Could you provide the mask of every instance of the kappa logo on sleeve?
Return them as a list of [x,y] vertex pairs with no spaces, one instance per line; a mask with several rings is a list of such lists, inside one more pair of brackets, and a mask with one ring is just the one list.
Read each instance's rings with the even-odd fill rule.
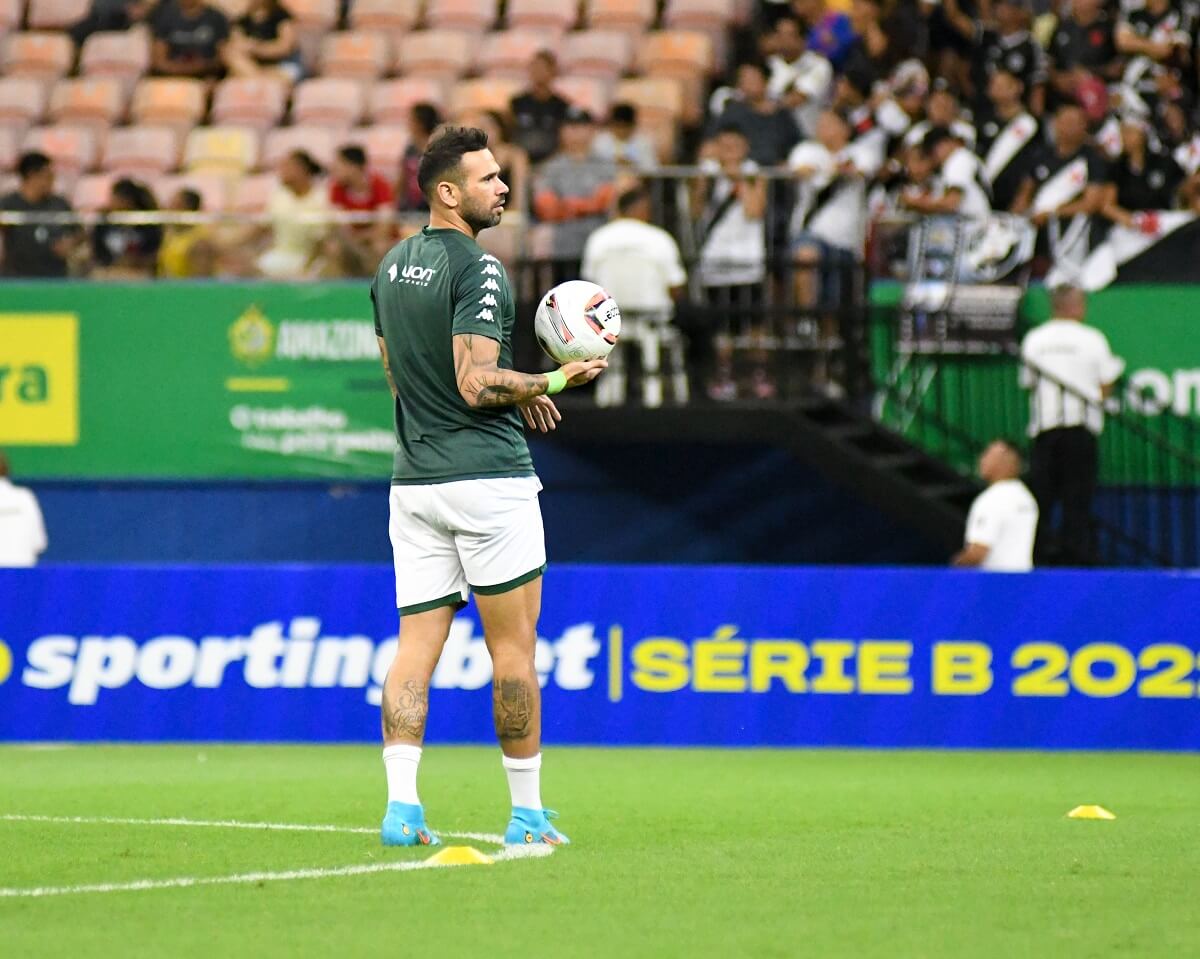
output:
[[500,288],[499,284],[493,278],[489,278],[481,285],[480,289],[489,290],[493,292],[499,292]]

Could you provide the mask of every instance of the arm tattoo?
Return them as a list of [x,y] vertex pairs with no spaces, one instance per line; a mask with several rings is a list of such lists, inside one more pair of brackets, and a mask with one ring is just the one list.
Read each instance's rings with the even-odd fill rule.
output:
[[502,742],[523,739],[530,735],[532,723],[532,706],[530,689],[525,681],[517,679],[496,679],[493,683],[493,699],[494,719],[497,736]]
[[428,685],[423,682],[410,680],[403,683],[394,698],[388,696],[387,689],[383,691],[381,707],[384,739],[400,738],[421,740],[424,735],[428,710]]
[[484,408],[519,404],[546,392],[547,378],[541,374],[528,374],[498,367],[499,344],[487,337],[476,337],[470,334],[457,334],[455,338],[456,381],[461,394],[469,406]]
[[387,348],[385,340],[381,337],[377,337],[377,339],[381,353],[381,359],[386,378],[393,398],[399,398],[399,393],[390,366]]

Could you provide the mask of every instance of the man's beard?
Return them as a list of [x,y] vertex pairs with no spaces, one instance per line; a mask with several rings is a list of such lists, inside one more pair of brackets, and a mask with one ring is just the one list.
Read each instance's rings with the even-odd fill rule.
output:
[[499,224],[502,216],[502,209],[494,209],[490,206],[486,207],[481,204],[465,203],[461,210],[462,219],[475,234]]

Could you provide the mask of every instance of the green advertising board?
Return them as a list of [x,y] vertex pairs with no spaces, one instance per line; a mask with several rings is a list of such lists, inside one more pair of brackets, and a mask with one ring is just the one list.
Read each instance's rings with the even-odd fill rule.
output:
[[0,288],[0,447],[7,449],[17,472],[24,477],[379,478],[389,477],[393,445],[391,400],[380,365],[366,283],[312,285],[240,284],[3,284]]

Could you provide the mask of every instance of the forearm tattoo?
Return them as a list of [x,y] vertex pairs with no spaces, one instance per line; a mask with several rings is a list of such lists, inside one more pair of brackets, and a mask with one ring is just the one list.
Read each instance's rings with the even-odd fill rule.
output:
[[497,735],[501,742],[524,739],[530,735],[532,728],[532,698],[529,686],[525,681],[517,679],[498,679],[493,681],[493,697],[494,719]]
[[472,406],[484,408],[519,404],[546,392],[547,378],[541,374],[528,374],[496,367],[498,344],[484,336],[485,343],[478,344],[481,355],[477,355],[476,337],[469,335],[459,335],[465,349],[461,350],[456,363],[456,378],[460,391]]
[[389,697],[386,687],[383,692],[381,705],[384,739],[403,738],[421,740],[424,735],[428,711],[428,684],[420,681],[410,680],[404,682],[393,697]]

